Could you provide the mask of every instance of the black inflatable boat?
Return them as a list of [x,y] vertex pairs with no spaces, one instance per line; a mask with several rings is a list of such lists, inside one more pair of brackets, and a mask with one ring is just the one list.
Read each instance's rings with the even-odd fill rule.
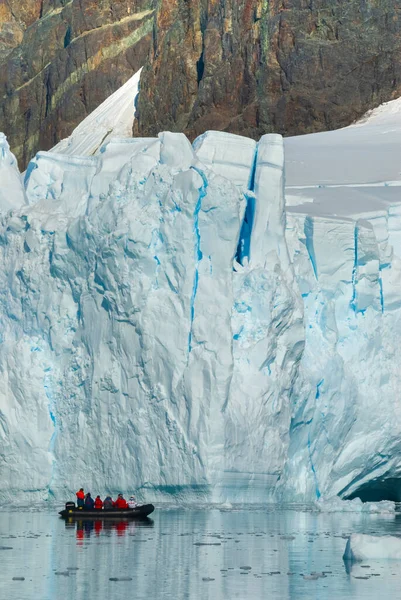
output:
[[144,505],[131,509],[110,509],[106,510],[102,509],[94,510],[96,509],[90,510],[83,508],[79,508],[70,505],[74,503],[67,503],[65,509],[59,512],[60,518],[77,519],[138,519],[145,518],[154,511],[154,506],[151,504]]

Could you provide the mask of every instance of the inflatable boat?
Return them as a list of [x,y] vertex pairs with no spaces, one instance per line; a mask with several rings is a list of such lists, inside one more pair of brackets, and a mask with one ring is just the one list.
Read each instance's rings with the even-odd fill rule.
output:
[[77,519],[139,519],[148,517],[154,510],[154,506],[150,504],[139,506],[132,509],[117,509],[115,508],[106,510],[102,509],[93,510],[82,508],[77,508],[74,503],[67,503],[65,509],[59,512],[60,518]]

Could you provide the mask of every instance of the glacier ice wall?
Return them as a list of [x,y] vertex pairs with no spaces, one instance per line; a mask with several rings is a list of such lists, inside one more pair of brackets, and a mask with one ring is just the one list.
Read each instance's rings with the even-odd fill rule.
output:
[[[94,490],[143,489],[149,494],[177,493],[218,500],[230,498],[267,499],[280,475],[289,444],[290,392],[303,348],[302,308],[287,261],[278,257],[281,251],[287,257],[283,215],[283,151],[281,137],[267,136],[251,148],[243,168],[247,181],[232,183],[224,175],[235,157],[222,157],[220,174],[199,159],[184,136],[165,133],[154,139],[113,140],[95,157],[75,157],[40,152],[30,164],[24,181],[28,204],[2,215],[0,236],[1,268],[1,416],[2,456],[0,481],[3,500],[22,491],[38,497],[60,497],[82,483]],[[255,213],[259,228],[258,242],[252,241],[249,257],[239,260],[245,212],[260,201]],[[225,143],[210,136],[201,143],[205,154]],[[269,220],[274,220],[277,240],[269,236]],[[243,138],[231,138],[233,149]],[[275,185],[265,185],[272,173]]]
[[[95,156],[81,157],[42,152],[30,163],[23,186],[5,139],[0,140],[0,500],[62,498],[82,485],[99,493],[134,490],[147,499],[167,497],[227,501],[313,500],[337,494],[346,498],[373,481],[376,486],[399,477],[400,427],[397,392],[400,388],[396,341],[400,337],[400,210],[395,186],[387,186],[378,192],[349,188],[340,191],[304,184],[284,193],[285,155],[281,136],[265,135],[258,143],[238,136],[208,131],[191,145],[183,135],[164,133],[153,139],[113,139]],[[337,215],[326,208],[338,203]]]
[[401,500],[401,417],[400,404],[401,376],[398,357],[401,332],[400,290],[401,278],[401,207],[399,167],[400,103],[396,101],[375,111],[365,122],[339,131],[290,139],[285,142],[287,173],[287,239],[291,260],[304,304],[305,316],[305,348],[294,392],[289,452],[280,487],[280,495],[298,500],[336,494],[343,498],[358,496],[365,500]]

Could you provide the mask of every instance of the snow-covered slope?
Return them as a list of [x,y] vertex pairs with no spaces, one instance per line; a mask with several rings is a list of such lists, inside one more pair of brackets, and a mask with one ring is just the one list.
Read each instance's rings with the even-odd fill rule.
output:
[[92,113],[74,130],[70,137],[59,142],[51,151],[53,153],[83,156],[91,156],[96,154],[106,142],[113,138],[131,138],[135,112],[135,106],[139,90],[141,70],[140,70]]
[[[99,492],[135,489],[148,498],[169,496],[224,501],[313,500],[338,494],[344,498],[360,490],[373,500],[398,494],[401,424],[398,394],[401,385],[397,354],[401,331],[399,168],[395,157],[399,119],[392,103],[362,124],[336,132],[285,140],[272,134],[258,141],[210,131],[190,145],[183,135],[166,133],[151,139],[120,138],[102,143],[103,137],[86,139],[99,121],[81,124],[82,135],[51,153],[39,153],[28,167],[24,186],[15,174],[15,164],[4,139],[0,167],[0,190],[14,176],[11,199],[1,203],[0,242],[0,499],[62,498],[81,484]],[[122,95],[124,106],[132,105],[131,92]],[[112,102],[111,115],[119,113],[119,102]]]

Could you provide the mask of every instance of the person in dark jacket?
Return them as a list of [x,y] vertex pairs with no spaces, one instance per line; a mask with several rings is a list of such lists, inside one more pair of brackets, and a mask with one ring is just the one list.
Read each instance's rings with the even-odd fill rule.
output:
[[103,503],[100,497],[100,495],[98,495],[95,500],[94,504],[94,508],[97,510],[101,510],[103,507]]
[[88,492],[85,497],[85,501],[84,508],[86,509],[93,510],[94,508],[94,503],[95,505],[93,498],[92,498],[90,493]]
[[83,508],[84,506],[85,497],[84,490],[85,489],[81,488],[80,489],[77,493],[76,491],[77,503],[77,507],[79,508]]
[[113,509],[113,503],[114,505],[112,498],[109,496],[107,496],[104,501],[103,504],[103,506],[104,510],[108,510]]

